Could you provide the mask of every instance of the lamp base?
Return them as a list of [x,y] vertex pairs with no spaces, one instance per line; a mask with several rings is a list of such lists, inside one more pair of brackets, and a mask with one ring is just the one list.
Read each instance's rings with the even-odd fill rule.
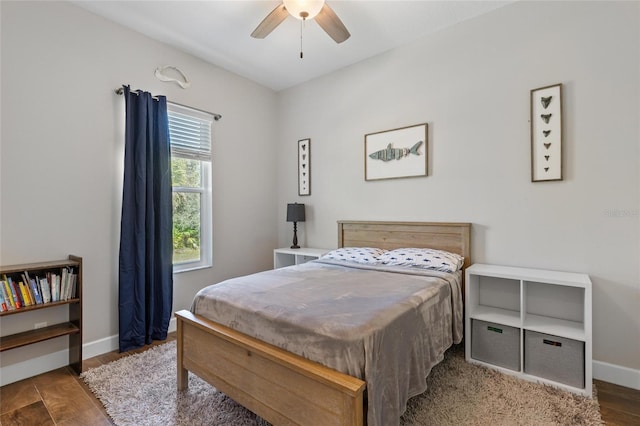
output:
[[300,247],[299,245],[298,247],[297,232],[297,222],[293,222],[294,226],[294,232],[292,244],[291,249],[299,249]]

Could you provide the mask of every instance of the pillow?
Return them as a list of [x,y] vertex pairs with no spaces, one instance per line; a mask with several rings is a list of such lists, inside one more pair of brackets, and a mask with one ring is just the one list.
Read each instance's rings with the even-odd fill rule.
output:
[[457,254],[445,251],[425,248],[403,248],[385,252],[380,258],[381,264],[389,265],[408,266],[441,271],[446,272],[454,272],[462,268],[464,262],[464,258]]
[[371,264],[378,264],[380,256],[387,252],[386,250],[377,248],[367,247],[347,247],[345,248],[339,248],[331,251],[322,256],[321,259],[330,260],[346,261],[358,263]]

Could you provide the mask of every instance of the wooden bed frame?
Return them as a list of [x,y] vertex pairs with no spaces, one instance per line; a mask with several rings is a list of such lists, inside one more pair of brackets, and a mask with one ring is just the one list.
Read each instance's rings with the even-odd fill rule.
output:
[[[363,395],[366,386],[365,382],[233,330],[185,310],[176,313],[177,321],[177,383],[179,391],[187,388],[189,371],[205,380],[243,406],[275,425],[366,425],[366,414]],[[378,247],[388,249],[408,247],[427,247],[441,249],[460,254],[465,257],[465,268],[470,264],[470,223],[465,223],[338,221],[338,247]]]

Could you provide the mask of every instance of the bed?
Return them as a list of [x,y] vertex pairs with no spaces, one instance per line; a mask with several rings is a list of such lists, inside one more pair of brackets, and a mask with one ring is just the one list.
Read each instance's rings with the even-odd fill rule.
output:
[[[261,333],[250,333],[257,337],[237,331],[232,320],[232,328],[185,310],[176,313],[178,329],[177,362],[178,372],[178,388],[182,390],[188,387],[188,372],[194,373],[272,424],[339,425],[364,425],[369,411],[369,424],[382,424],[379,418],[371,414],[373,405],[366,406],[367,383],[359,377],[366,378],[370,386],[370,399],[377,396],[372,390],[378,386],[372,376],[367,379],[362,371],[352,371],[348,374],[322,364],[336,365],[342,363],[340,359],[321,363],[308,360],[307,349],[303,350],[304,357],[262,340]],[[338,226],[338,247],[377,247],[390,250],[407,247],[425,247],[444,250],[464,256],[464,268],[470,264],[470,223],[389,222],[339,221]],[[343,273],[340,266],[305,265],[306,274],[327,274],[338,276]],[[270,271],[266,273],[274,283],[281,278]],[[358,274],[373,273],[366,268]],[[285,271],[291,275],[297,271]]]

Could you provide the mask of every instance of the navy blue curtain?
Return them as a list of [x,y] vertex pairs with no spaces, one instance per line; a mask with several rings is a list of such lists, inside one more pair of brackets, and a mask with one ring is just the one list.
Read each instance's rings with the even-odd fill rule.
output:
[[156,340],[166,339],[172,307],[173,289],[172,260],[172,199],[170,147],[166,100],[163,96],[155,98],[148,92],[131,92],[129,86],[124,86],[124,94],[126,105],[125,158],[119,264],[119,347],[121,352],[137,348]]

